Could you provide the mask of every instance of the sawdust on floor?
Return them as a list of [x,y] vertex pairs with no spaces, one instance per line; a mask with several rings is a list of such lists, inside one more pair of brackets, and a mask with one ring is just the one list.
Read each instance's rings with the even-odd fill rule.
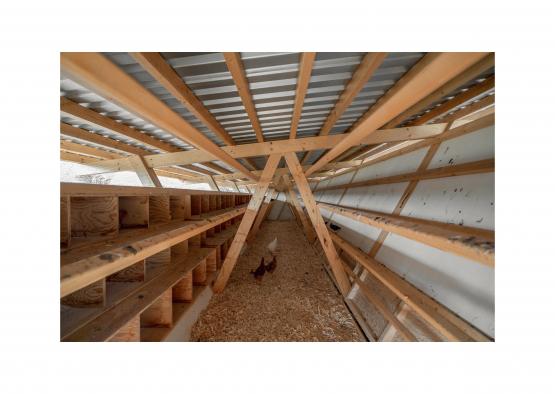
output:
[[[191,341],[364,341],[364,338],[323,267],[322,257],[317,256],[300,229],[294,221],[265,221],[256,238],[239,259],[225,290],[220,294],[215,294],[192,329]],[[272,273],[266,273],[260,283],[249,272],[257,268],[262,256],[269,258],[267,246],[277,235],[278,247],[277,269]]]

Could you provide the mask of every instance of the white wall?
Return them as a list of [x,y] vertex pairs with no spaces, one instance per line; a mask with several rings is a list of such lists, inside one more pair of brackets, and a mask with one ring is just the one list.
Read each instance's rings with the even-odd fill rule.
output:
[[[420,289],[489,335],[494,337],[494,269],[475,262],[390,233],[376,257],[381,262]],[[480,228],[494,230],[494,173],[489,173],[421,181],[418,185],[401,213],[403,215]],[[314,197],[319,201],[355,208],[388,212],[392,212],[408,183],[389,184],[349,189],[343,195],[344,189],[317,192]],[[442,143],[428,168],[435,168],[486,159],[494,158],[494,127],[487,128]],[[412,172],[416,170],[428,148],[424,148],[359,170],[354,177],[353,182]],[[324,217],[341,226],[340,235],[365,251],[369,251],[380,230],[323,210]],[[321,184],[321,186],[349,183],[353,174],[346,174]],[[355,300],[362,298],[355,294]]]

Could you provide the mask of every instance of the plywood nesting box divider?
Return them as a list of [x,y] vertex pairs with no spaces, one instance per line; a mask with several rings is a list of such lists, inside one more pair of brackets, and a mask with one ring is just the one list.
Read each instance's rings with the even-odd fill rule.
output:
[[191,195],[191,218],[193,219],[197,219],[200,217],[201,213],[201,196],[199,195]]
[[107,277],[108,282],[141,282],[145,280],[146,270],[146,261],[142,260],[126,268]]
[[171,327],[172,323],[172,290],[170,287],[160,295],[140,316],[141,327]]
[[172,290],[173,302],[191,302],[193,299],[193,275],[192,271],[184,276],[177,284],[173,286]]
[[61,197],[60,200],[60,243],[62,248],[66,248],[69,247],[71,238],[70,215],[70,197]]
[[196,266],[193,270],[193,281],[194,285],[205,285],[205,284],[207,277],[207,269],[206,260],[203,260],[201,263]]
[[191,195],[183,195],[181,196],[170,196],[170,202],[171,220],[191,220]]
[[85,287],[62,298],[61,303],[68,306],[77,307],[86,307],[91,308],[104,306],[106,303],[106,279],[102,279]]
[[149,196],[119,196],[119,229],[132,228],[148,228],[149,224]]
[[108,341],[115,342],[140,342],[140,315],[138,315],[132,319],[125,325],[118,330],[118,332]]
[[170,197],[166,195],[164,196],[149,196],[149,224],[152,225],[156,224],[167,223],[171,221],[170,204]]
[[118,197],[113,196],[109,197],[70,197],[70,225],[72,238],[92,238],[117,235],[119,227],[118,216]]

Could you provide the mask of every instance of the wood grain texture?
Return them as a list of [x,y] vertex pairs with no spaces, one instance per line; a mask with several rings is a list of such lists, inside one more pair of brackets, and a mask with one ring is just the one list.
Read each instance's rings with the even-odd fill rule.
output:
[[146,264],[145,259],[128,267],[107,277],[107,280],[111,282],[141,282],[145,280],[146,268]]
[[149,196],[149,224],[152,225],[162,223],[167,223],[171,221],[170,204],[170,196]]
[[295,94],[295,99],[294,103],[290,129],[290,139],[296,139],[298,125],[300,120],[304,102],[310,80],[312,69],[316,56],[316,52],[303,52],[300,54],[299,69],[297,80],[297,84]]
[[172,327],[172,288],[166,290],[143,312],[140,316],[140,321],[141,327]]
[[118,197],[72,197],[70,202],[71,232],[71,237],[82,237],[107,236],[117,234],[119,225],[118,220]]
[[172,294],[174,302],[192,302],[193,298],[193,273],[189,272],[179,281],[172,287]]
[[138,315],[133,318],[126,324],[122,327],[110,338],[109,342],[140,342],[140,316]]
[[120,228],[144,228],[148,227],[149,221],[149,196],[119,196],[119,224]]
[[88,308],[95,307],[101,307],[105,304],[106,298],[106,284],[104,279],[102,279],[89,285],[60,299],[62,304],[74,307],[84,307]]
[[71,232],[70,206],[70,197],[60,197],[60,244],[62,248],[66,248],[70,246]]

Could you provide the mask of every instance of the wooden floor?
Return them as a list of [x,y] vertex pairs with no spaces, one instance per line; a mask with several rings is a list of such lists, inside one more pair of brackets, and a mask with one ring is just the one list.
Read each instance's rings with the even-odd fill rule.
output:
[[[307,242],[301,230],[294,221],[266,221],[254,241],[240,258],[223,293],[214,295],[210,303],[193,328],[191,341],[363,341],[364,339],[336,289],[323,268],[322,261]],[[274,273],[267,273],[261,282],[256,281],[249,271],[257,267],[263,255],[270,256],[265,246],[273,240],[276,235],[279,241],[278,267]]]

